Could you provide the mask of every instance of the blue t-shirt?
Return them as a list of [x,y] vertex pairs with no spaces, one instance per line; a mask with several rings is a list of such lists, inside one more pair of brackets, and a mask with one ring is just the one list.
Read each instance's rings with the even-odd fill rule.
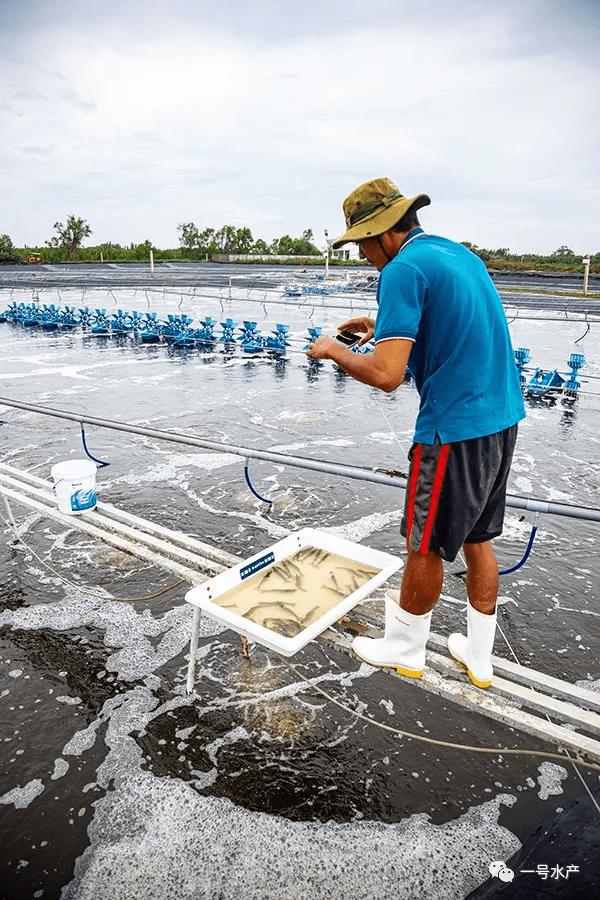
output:
[[461,244],[415,229],[408,236],[399,253],[381,272],[377,292],[378,310],[375,329],[375,342],[393,338],[406,338],[414,341],[407,364],[421,398],[414,439],[416,443],[433,444],[437,432],[443,444],[481,437],[504,430],[524,418],[525,410],[511,341],[501,300],[482,261]]

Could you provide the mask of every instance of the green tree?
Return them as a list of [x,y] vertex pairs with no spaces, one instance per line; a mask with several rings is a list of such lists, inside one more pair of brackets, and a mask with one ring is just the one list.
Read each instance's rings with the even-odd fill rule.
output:
[[253,252],[261,256],[270,254],[270,248],[264,240],[259,238],[255,242]]
[[574,252],[570,248],[565,245],[563,245],[551,253],[553,254],[550,255],[554,257],[559,256],[575,256]]
[[181,247],[191,256],[193,252],[198,250],[200,246],[200,236],[197,226],[192,222],[187,223],[182,223],[177,226],[177,230],[181,236],[179,238]]
[[150,251],[153,251],[156,262],[157,255],[157,251],[150,240],[146,239],[145,241],[139,244],[135,245],[132,244],[132,249],[134,252],[134,259],[140,261],[145,261],[149,259]]
[[81,246],[85,238],[92,234],[92,230],[88,223],[83,219],[70,214],[66,219],[66,223],[56,222],[53,227],[58,233],[45,243],[50,247],[55,247],[67,252],[71,260],[77,259],[77,251]]
[[292,238],[288,234],[274,240],[271,245],[271,252],[278,255],[297,255],[301,256],[320,255],[320,252],[313,242],[313,234],[312,229],[306,229],[300,238]]
[[254,248],[254,240],[250,229],[246,227],[236,229],[233,237],[231,253],[248,254],[252,252]]
[[314,243],[314,238],[312,229],[308,228],[302,234],[301,238],[297,239],[297,252],[302,255],[319,255],[320,252]]
[[246,227],[237,228],[232,225],[224,225],[218,230],[207,228],[201,233],[194,222],[180,223],[177,227],[182,252],[191,259],[196,258],[200,255],[209,256],[218,253],[267,255],[271,254],[307,256],[312,255],[320,255],[318,248],[314,245],[312,229],[306,229],[299,238],[293,238],[288,235],[276,239],[269,245],[262,239],[254,240],[250,228]]
[[99,245],[97,249],[99,254],[102,254],[103,261],[114,260],[122,260],[126,258],[126,249],[120,245],[112,242],[106,242]]
[[211,228],[206,228],[199,236],[199,247],[205,255],[211,255],[217,252],[218,248],[215,229]]
[[217,245],[218,252],[234,254],[246,254],[251,252],[254,244],[252,235],[249,228],[237,228],[232,225],[225,225],[213,235]]
[[274,239],[270,246],[271,252],[276,255],[292,255],[293,249],[293,239],[287,234]]
[[492,253],[486,249],[478,247],[477,245],[472,243],[468,241],[463,241],[462,244],[469,250],[476,255],[485,262],[492,258]]
[[21,257],[14,246],[10,236],[6,234],[2,234],[0,237],[0,264],[21,263],[22,261]]
[[215,239],[219,251],[226,253],[233,252],[231,248],[233,244],[236,230],[234,226],[230,225],[225,225],[215,233]]

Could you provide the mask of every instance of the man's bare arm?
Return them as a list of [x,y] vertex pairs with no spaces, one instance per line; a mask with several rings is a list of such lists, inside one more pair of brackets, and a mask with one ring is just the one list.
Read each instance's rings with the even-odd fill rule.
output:
[[[404,380],[406,367],[412,346],[412,340],[400,338],[381,341],[376,344],[373,352],[361,354],[354,353],[327,335],[322,335],[307,349],[307,357],[314,359],[331,359],[344,369],[350,376],[361,382],[378,388],[389,393],[396,389]],[[344,328],[352,329],[352,322],[360,321],[355,319],[344,323]]]

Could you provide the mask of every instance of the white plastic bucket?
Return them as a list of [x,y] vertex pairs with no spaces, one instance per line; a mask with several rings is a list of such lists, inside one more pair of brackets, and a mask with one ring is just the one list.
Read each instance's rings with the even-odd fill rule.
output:
[[54,465],[51,469],[51,473],[60,511],[69,514],[78,514],[96,508],[96,464],[90,460],[70,460]]

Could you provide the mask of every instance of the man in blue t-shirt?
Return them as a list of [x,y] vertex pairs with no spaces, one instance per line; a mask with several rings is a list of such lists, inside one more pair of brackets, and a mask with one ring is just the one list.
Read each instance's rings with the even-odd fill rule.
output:
[[399,597],[386,596],[386,635],[380,639],[357,637],[352,646],[359,657],[373,665],[392,668],[411,677],[422,677],[432,612],[442,589],[443,560],[453,561],[462,546],[467,563],[467,635],[451,634],[448,643],[451,654],[465,666],[474,685],[488,687],[493,675],[491,657],[495,633],[498,568],[491,540],[502,532],[507,480],[517,433],[517,424],[525,415],[518,374],[502,304],[482,261],[462,245],[424,232],[418,223],[417,210],[431,202],[427,194],[405,199],[390,180],[383,177],[360,185],[343,203],[347,230],[332,246],[357,241],[362,255],[381,272],[377,291],[378,313],[375,321],[365,316],[344,321],[340,328],[364,333],[361,344],[374,337],[375,351],[357,355],[327,335],[319,337],[306,352],[311,359],[332,359],[355,379],[391,393],[403,382],[407,367],[413,375],[420,398],[401,531],[406,538],[408,555]]

